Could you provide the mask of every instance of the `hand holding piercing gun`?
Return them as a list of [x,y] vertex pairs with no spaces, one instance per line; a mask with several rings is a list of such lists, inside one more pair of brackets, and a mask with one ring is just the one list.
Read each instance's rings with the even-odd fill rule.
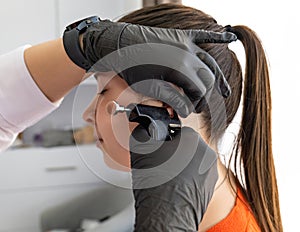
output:
[[118,113],[122,113],[126,112],[128,118],[130,122],[137,122],[146,129],[148,133],[153,139],[162,141],[167,140],[172,140],[173,135],[181,129],[181,122],[176,112],[174,114],[171,118],[166,108],[154,106],[145,105],[141,104],[130,104],[126,107],[120,105],[115,101],[111,101],[107,106],[108,112],[112,115],[117,115]]

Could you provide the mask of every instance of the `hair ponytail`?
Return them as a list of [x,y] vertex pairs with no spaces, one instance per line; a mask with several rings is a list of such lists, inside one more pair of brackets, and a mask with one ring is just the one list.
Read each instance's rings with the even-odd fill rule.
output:
[[[246,196],[260,226],[262,231],[283,232],[280,213],[278,192],[272,150],[271,111],[271,98],[269,78],[268,65],[264,51],[260,41],[256,34],[250,28],[243,26],[236,26],[229,29],[236,34],[238,38],[242,43],[245,49],[246,57],[246,61],[244,85],[243,108],[241,126],[237,139],[237,143],[235,149],[235,158],[240,154],[240,161],[244,170],[244,175],[242,175],[243,182],[246,192]],[[238,167],[236,162],[235,167]]]

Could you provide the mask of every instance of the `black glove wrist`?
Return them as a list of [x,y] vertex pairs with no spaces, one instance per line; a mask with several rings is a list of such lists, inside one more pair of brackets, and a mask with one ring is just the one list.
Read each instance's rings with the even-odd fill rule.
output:
[[86,31],[88,27],[89,27],[97,22],[101,21],[100,20],[97,16],[92,16],[87,18],[86,18],[73,23],[67,26],[64,32],[63,37],[63,44],[66,52],[70,59],[77,65],[82,68],[86,70],[90,69],[91,65],[84,54],[80,46],[79,37],[80,35]]

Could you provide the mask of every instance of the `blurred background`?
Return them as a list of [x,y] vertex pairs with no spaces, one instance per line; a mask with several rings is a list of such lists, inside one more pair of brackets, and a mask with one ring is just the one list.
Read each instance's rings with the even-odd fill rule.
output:
[[[92,15],[97,15],[104,19],[116,20],[125,14],[145,6],[169,2],[180,3],[197,8],[213,16],[222,25],[246,25],[256,31],[263,43],[270,65],[272,98],[273,96],[273,148],[277,173],[284,231],[297,231],[298,210],[300,206],[298,199],[300,191],[297,185],[299,181],[299,132],[300,128],[298,122],[299,116],[297,108],[300,97],[300,74],[298,61],[300,30],[299,7],[296,6],[297,0],[275,1],[270,2],[257,0],[247,1],[230,0],[226,1],[214,0],[184,0],[180,1],[164,0],[53,0],[46,1],[32,0],[23,1],[17,0],[4,1],[0,0],[1,38],[0,55],[25,44],[35,44],[60,37],[64,30],[65,26],[74,21]],[[61,107],[44,119],[22,133],[12,148],[0,155],[0,232],[36,232],[50,229],[52,224],[59,221],[60,215],[54,216],[51,209],[69,203],[68,207],[74,206],[76,201],[84,202],[81,197],[96,191],[108,191],[97,200],[98,206],[108,211],[102,212],[103,218],[124,208],[131,202],[130,192],[121,190],[117,191],[109,183],[117,183],[122,186],[123,181],[127,183],[129,177],[125,174],[110,170],[103,163],[99,150],[94,147],[90,129],[86,125],[81,118],[82,113],[96,91],[96,83],[92,80],[88,80],[70,93],[64,100]],[[231,44],[231,49],[237,53],[241,63],[245,63],[243,46],[237,42]],[[100,212],[96,211],[83,210],[81,215],[92,216]],[[73,129],[78,139],[80,146],[74,146],[74,140]],[[71,207],[69,211],[64,211],[68,218],[75,209]],[[72,215],[74,220],[70,219],[68,223],[74,225],[74,221],[77,216]],[[116,191],[116,196],[110,193]],[[117,199],[123,199],[120,203]]]

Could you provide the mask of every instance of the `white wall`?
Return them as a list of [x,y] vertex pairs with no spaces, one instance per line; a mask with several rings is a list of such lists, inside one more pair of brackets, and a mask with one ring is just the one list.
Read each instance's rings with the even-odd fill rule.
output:
[[0,54],[1,54],[17,47],[18,46],[29,43],[33,44],[51,39],[55,37],[55,23],[54,19],[55,11],[53,1],[46,1],[28,0],[24,1],[16,0],[11,0],[7,1],[1,0],[0,14],[1,28],[1,33]]
[[122,15],[127,13],[142,6],[142,0],[82,0],[50,0],[46,1],[32,0],[20,1],[22,0],[0,0],[1,5],[0,9],[1,31],[1,35],[0,54],[7,52],[19,46],[26,44],[34,44],[46,41],[61,36],[64,29],[67,24],[81,18],[92,15],[97,15],[103,18],[108,18],[112,20],[116,19]]
[[[299,179],[299,163],[300,159],[299,144],[299,114],[297,109],[299,105],[300,93],[299,89],[300,83],[299,57],[300,50],[299,45],[300,29],[299,7],[296,0],[274,1],[266,1],[256,0],[248,1],[230,0],[224,1],[212,0],[208,1],[198,0],[183,0],[183,4],[195,7],[211,15],[222,25],[232,24],[232,26],[240,24],[244,24],[255,30],[261,39],[265,48],[270,63],[271,81],[271,86],[273,101],[273,145],[279,190],[282,215],[283,218],[284,230],[289,232],[298,231],[298,212],[300,205],[299,201],[300,191],[298,187]],[[232,49],[240,55],[242,63],[244,63],[243,57],[244,52],[241,46],[233,45]]]
[[107,18],[112,20],[116,20],[122,15],[126,14],[135,9],[140,8],[142,4],[140,0],[115,0],[111,1],[107,0],[87,0],[89,1],[83,0],[55,0],[58,1],[59,21],[59,30],[63,30],[65,26],[71,22],[73,22],[75,18],[79,19],[91,15],[97,15],[103,19]]

